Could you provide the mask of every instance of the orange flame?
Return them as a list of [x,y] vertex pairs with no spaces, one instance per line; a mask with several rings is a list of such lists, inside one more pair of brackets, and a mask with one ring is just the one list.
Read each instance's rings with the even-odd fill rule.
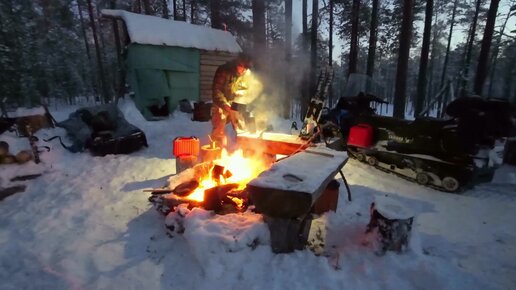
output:
[[221,180],[214,180],[211,175],[213,167],[210,169],[210,173],[208,176],[204,176],[199,182],[199,187],[186,198],[192,200],[200,202],[204,200],[204,191],[219,185],[231,183],[235,183],[239,185],[238,190],[244,189],[249,181],[253,179],[268,168],[267,164],[260,158],[246,157],[245,158],[242,150],[238,150],[230,155],[224,148],[220,159],[214,161],[214,166],[217,165],[223,166],[225,170],[230,172],[231,176],[225,179],[221,176]]

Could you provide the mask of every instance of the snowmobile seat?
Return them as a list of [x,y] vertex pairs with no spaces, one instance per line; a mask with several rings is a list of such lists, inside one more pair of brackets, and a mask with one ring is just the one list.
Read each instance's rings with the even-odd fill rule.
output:
[[443,129],[443,127],[453,124],[455,122],[451,119],[441,119],[430,117],[418,117],[408,125],[416,132],[426,133],[437,132],[438,132]]

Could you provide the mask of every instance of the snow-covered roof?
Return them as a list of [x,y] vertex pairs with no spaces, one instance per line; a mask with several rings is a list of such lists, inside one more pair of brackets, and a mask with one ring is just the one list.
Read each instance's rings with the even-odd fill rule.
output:
[[235,53],[241,52],[241,49],[233,35],[228,32],[204,26],[191,24],[181,21],[170,20],[158,17],[133,13],[122,10],[116,10],[104,9],[100,12],[105,16],[109,16],[123,19],[126,25],[129,36],[132,43],[155,45],[162,45],[201,49],[213,51],[214,50]]

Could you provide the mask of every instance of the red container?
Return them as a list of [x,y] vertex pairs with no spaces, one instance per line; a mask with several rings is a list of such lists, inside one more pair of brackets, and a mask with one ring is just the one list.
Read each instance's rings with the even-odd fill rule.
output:
[[178,137],[174,139],[173,144],[173,155],[177,157],[185,155],[190,155],[197,156],[199,155],[200,145],[199,139],[195,137]]
[[373,136],[374,132],[372,126],[368,124],[358,124],[358,125],[351,127],[347,143],[349,145],[360,147],[370,147],[373,143]]

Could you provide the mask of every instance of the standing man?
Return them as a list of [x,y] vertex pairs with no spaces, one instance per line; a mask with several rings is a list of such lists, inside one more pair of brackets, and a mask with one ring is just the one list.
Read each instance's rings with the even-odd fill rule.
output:
[[251,62],[250,57],[244,54],[240,54],[236,59],[218,67],[214,77],[212,88],[212,97],[213,101],[212,112],[212,122],[213,128],[211,136],[212,140],[220,147],[225,147],[227,144],[227,139],[224,131],[225,125],[230,121],[235,132],[238,125],[238,119],[237,112],[231,109],[231,102],[243,94],[247,88],[244,85],[242,81],[242,77],[251,66]]

